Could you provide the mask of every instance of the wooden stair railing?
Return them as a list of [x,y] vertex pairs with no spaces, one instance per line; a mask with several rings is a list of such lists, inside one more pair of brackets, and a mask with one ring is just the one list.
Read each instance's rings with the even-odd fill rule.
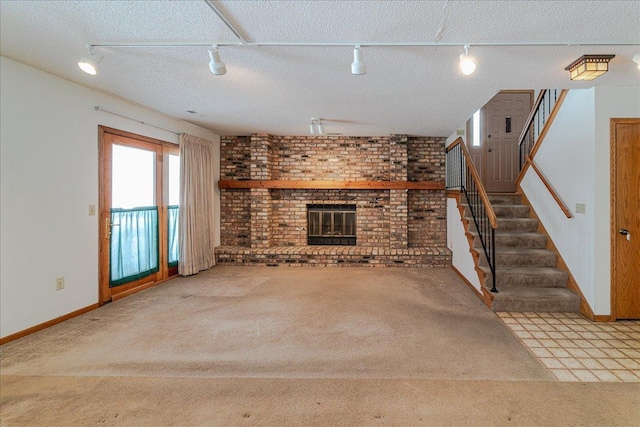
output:
[[537,165],[535,164],[530,156],[526,156],[525,161],[531,166],[547,189],[556,202],[567,218],[572,218],[573,216],[569,209],[548,181]]
[[465,195],[484,251],[492,276],[491,292],[497,293],[496,282],[495,241],[495,231],[498,226],[497,218],[484,187],[462,138],[458,138],[446,149],[446,168],[447,172],[446,183],[446,188],[459,188]]
[[532,167],[554,199],[567,218],[572,218],[573,216],[565,204],[541,171],[533,161],[533,159],[546,135],[560,108],[569,90],[546,89],[541,91],[527,120],[518,141],[519,148],[520,168],[520,172],[515,184],[520,189],[520,184],[529,166]]
[[525,156],[529,155],[533,158],[540,142],[543,140],[548,130],[549,126],[555,117],[568,91],[555,89],[543,89],[540,93],[526,121],[518,141],[519,150],[520,166],[521,170],[525,168],[526,162]]

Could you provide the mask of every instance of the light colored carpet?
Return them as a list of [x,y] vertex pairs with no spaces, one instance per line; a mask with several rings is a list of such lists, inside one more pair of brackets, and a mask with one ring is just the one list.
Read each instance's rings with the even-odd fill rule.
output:
[[548,425],[565,420],[577,425],[628,425],[640,419],[639,384],[558,384],[487,307],[448,269],[273,268],[217,267],[190,278],[179,278],[1,347],[0,419],[3,425],[295,425],[364,425],[375,423],[390,425]]

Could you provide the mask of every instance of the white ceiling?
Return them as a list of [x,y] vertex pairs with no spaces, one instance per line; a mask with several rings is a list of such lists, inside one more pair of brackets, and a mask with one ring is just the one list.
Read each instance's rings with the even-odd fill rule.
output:
[[[86,86],[104,91],[224,134],[246,134],[260,132],[285,135],[308,135],[311,116],[324,118],[326,131],[354,135],[381,135],[398,134],[448,136],[500,89],[583,88],[594,86],[640,86],[640,72],[631,58],[640,51],[640,1],[215,1],[216,5],[250,42],[343,42],[363,44],[363,59],[367,66],[367,75],[355,76],[349,72],[354,55],[350,46],[336,47],[303,46],[293,47],[223,46],[219,50],[229,72],[221,77],[209,73],[207,47],[143,48],[97,48],[104,56],[98,76],[87,76],[76,67],[77,60],[86,55],[86,44],[171,42],[201,42],[208,44],[239,41],[204,1],[1,1],[0,6],[0,54]],[[571,82],[565,67],[580,55],[598,53],[615,54],[608,73],[591,82]],[[473,43],[495,43],[532,42],[574,44],[632,42],[633,46],[570,46],[540,47],[496,46],[474,47]],[[470,54],[477,58],[478,70],[471,76],[462,76],[456,66],[464,43],[471,44]],[[460,46],[413,47],[365,47],[369,43],[433,42],[445,22],[440,43],[460,43]],[[187,110],[199,111],[204,117],[192,117]]]

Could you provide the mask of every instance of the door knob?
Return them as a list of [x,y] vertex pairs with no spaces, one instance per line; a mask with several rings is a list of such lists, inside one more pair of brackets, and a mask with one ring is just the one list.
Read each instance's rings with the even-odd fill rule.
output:
[[492,149],[490,148],[489,147],[488,152],[492,152]]
[[620,235],[626,236],[627,240],[630,241],[631,233],[626,229],[619,229],[618,231]]

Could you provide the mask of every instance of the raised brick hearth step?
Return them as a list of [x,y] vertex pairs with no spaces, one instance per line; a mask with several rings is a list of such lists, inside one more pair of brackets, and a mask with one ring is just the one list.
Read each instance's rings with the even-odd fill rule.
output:
[[330,246],[282,246],[266,248],[250,248],[238,246],[218,246],[215,251],[216,262],[220,264],[254,266],[352,266],[391,267],[444,267],[450,265],[451,253],[447,248],[419,248],[393,249],[386,247]]
[[[508,194],[489,195],[495,213],[498,218],[498,227],[495,234],[496,282],[498,293],[494,293],[491,305],[494,311],[569,312],[577,312],[580,304],[580,297],[567,288],[568,274],[556,268],[557,254],[546,249],[547,237],[537,231],[539,223],[537,219],[530,217],[530,207],[521,203],[521,196]],[[472,250],[477,253],[476,266],[485,278],[484,288],[491,289],[492,276],[468,205],[462,203],[458,206],[463,213],[464,220],[467,225],[467,234],[472,242]]]

